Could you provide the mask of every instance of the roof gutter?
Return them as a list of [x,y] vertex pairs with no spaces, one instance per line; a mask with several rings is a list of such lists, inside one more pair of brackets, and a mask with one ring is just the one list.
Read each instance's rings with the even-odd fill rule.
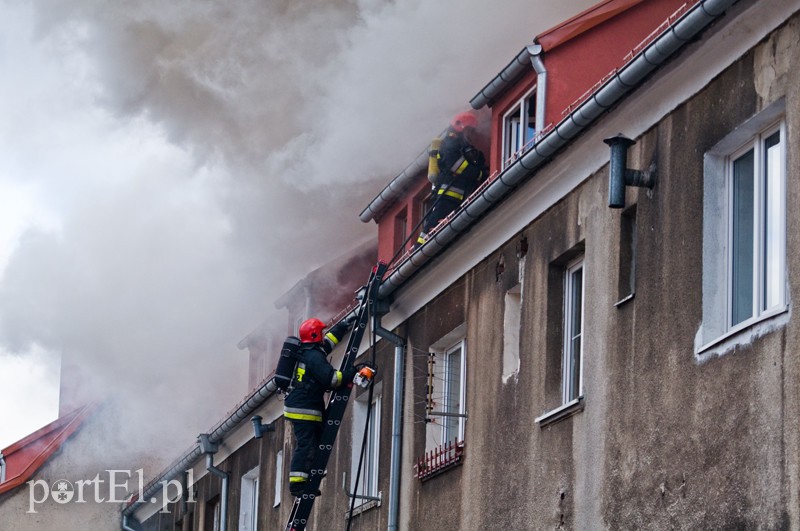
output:
[[514,164],[504,171],[478,194],[470,198],[449,223],[436,232],[428,242],[397,267],[384,281],[379,290],[379,296],[386,297],[403,284],[425,264],[442,251],[461,234],[466,231],[485,213],[529,177],[555,154],[590,125],[679,49],[723,13],[738,0],[704,0],[699,2],[672,25],[659,37],[642,50],[635,58],[608,80],[586,101],[578,107],[538,142]]
[[[416,159],[389,183],[370,203],[361,213],[359,216],[362,222],[366,223],[372,220],[415,183],[415,177],[421,172],[427,170],[429,146],[425,146],[424,150],[420,153]],[[446,129],[438,135],[442,139],[447,131]]]
[[[211,444],[217,444],[222,442],[228,434],[244,420],[249,419],[250,415],[276,393],[275,379],[270,379],[258,389],[240,406],[216,428],[204,438]],[[137,509],[162,489],[164,483],[176,478],[194,465],[204,453],[201,443],[199,441],[196,446],[176,462],[146,488],[141,496],[122,510],[123,522],[131,522],[127,519],[132,516]]]
[[475,96],[470,101],[470,105],[477,110],[487,105],[489,105],[515,81],[532,67],[537,67],[533,64],[532,59],[540,54],[542,50],[541,46],[537,44],[532,44],[523,48],[511,62]]
[[[507,67],[503,70],[470,101],[470,105],[477,110],[490,103],[521,75],[532,67],[538,74],[537,82],[540,92],[537,96],[537,105],[536,114],[537,118],[536,131],[543,131],[544,123],[546,79],[547,73],[541,59],[542,47],[537,44],[532,44],[523,49]],[[391,181],[372,201],[360,214],[361,221],[366,223],[372,220],[415,182],[415,177],[421,172],[427,169],[428,161],[428,146],[421,154],[402,172]],[[438,136],[443,137],[446,130]]]

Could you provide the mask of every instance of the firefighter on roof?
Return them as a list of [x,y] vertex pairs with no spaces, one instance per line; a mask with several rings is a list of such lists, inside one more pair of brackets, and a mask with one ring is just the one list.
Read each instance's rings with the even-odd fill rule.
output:
[[292,424],[296,442],[296,446],[291,460],[289,477],[290,491],[293,496],[302,495],[309,477],[316,447],[323,429],[324,398],[326,391],[351,383],[358,369],[350,367],[343,373],[333,368],[326,357],[348,331],[353,321],[348,320],[341,321],[326,334],[322,334],[326,324],[314,317],[300,324],[299,335],[301,345],[293,389],[286,398],[284,404],[284,415]]
[[477,118],[472,112],[465,112],[457,115],[452,119],[446,135],[441,141],[441,145],[436,150],[436,143],[432,143],[432,148],[428,155],[436,162],[430,166],[438,169],[438,173],[429,170],[429,178],[434,186],[434,205],[425,218],[422,230],[415,245],[415,249],[427,241],[429,231],[452,212],[459,208],[465,198],[469,196],[486,176],[487,170],[484,155],[471,142],[471,137],[477,125]]

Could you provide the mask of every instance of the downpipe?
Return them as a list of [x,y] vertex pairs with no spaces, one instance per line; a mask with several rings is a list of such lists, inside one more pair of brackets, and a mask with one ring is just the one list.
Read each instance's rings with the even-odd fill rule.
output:
[[210,451],[205,451],[206,459],[206,468],[208,472],[221,479],[220,508],[220,524],[219,531],[227,531],[227,522],[229,483],[230,474],[213,465],[213,456],[217,449],[215,445],[208,445],[207,434],[205,437],[206,441],[203,441],[205,433],[200,436],[201,446]]
[[140,531],[137,529],[129,526],[129,519],[128,515],[123,515],[122,518],[122,524],[121,526],[123,531]]
[[404,382],[404,363],[406,339],[390,331],[382,328],[379,323],[375,330],[377,335],[395,344],[394,367],[393,425],[392,430],[390,467],[389,510],[388,519],[388,530],[392,531],[398,529],[400,487],[402,434],[402,415],[403,409],[402,405]]

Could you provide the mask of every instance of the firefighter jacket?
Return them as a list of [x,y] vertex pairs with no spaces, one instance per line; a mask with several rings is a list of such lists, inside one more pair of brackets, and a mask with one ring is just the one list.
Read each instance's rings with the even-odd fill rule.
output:
[[[346,333],[350,325],[341,323],[326,334],[325,339],[322,343],[304,345],[300,352],[295,374],[294,387],[284,401],[284,416],[291,420],[301,420],[322,422],[325,405],[324,399],[326,391],[338,388],[343,383],[347,383],[341,371],[336,370],[327,360],[327,356]],[[351,373],[348,378],[353,379]]]
[[435,194],[454,198],[460,202],[474,192],[480,182],[485,178],[487,173],[484,155],[467,141],[464,135],[450,131],[443,140],[438,154],[439,176],[435,183],[437,187]]

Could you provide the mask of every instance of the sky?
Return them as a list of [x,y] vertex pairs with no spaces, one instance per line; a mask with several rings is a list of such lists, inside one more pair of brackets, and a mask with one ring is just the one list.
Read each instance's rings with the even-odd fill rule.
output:
[[246,395],[246,354],[235,345],[264,321],[284,331],[285,319],[272,303],[305,274],[378,233],[374,224],[361,224],[357,215],[391,178],[403,170],[447,124],[538,33],[594,4],[589,0],[439,0],[207,1],[0,0],[0,321],[0,449],[57,417],[60,373],[79,370],[82,387],[100,396],[113,395],[129,405],[129,414],[185,446]]

